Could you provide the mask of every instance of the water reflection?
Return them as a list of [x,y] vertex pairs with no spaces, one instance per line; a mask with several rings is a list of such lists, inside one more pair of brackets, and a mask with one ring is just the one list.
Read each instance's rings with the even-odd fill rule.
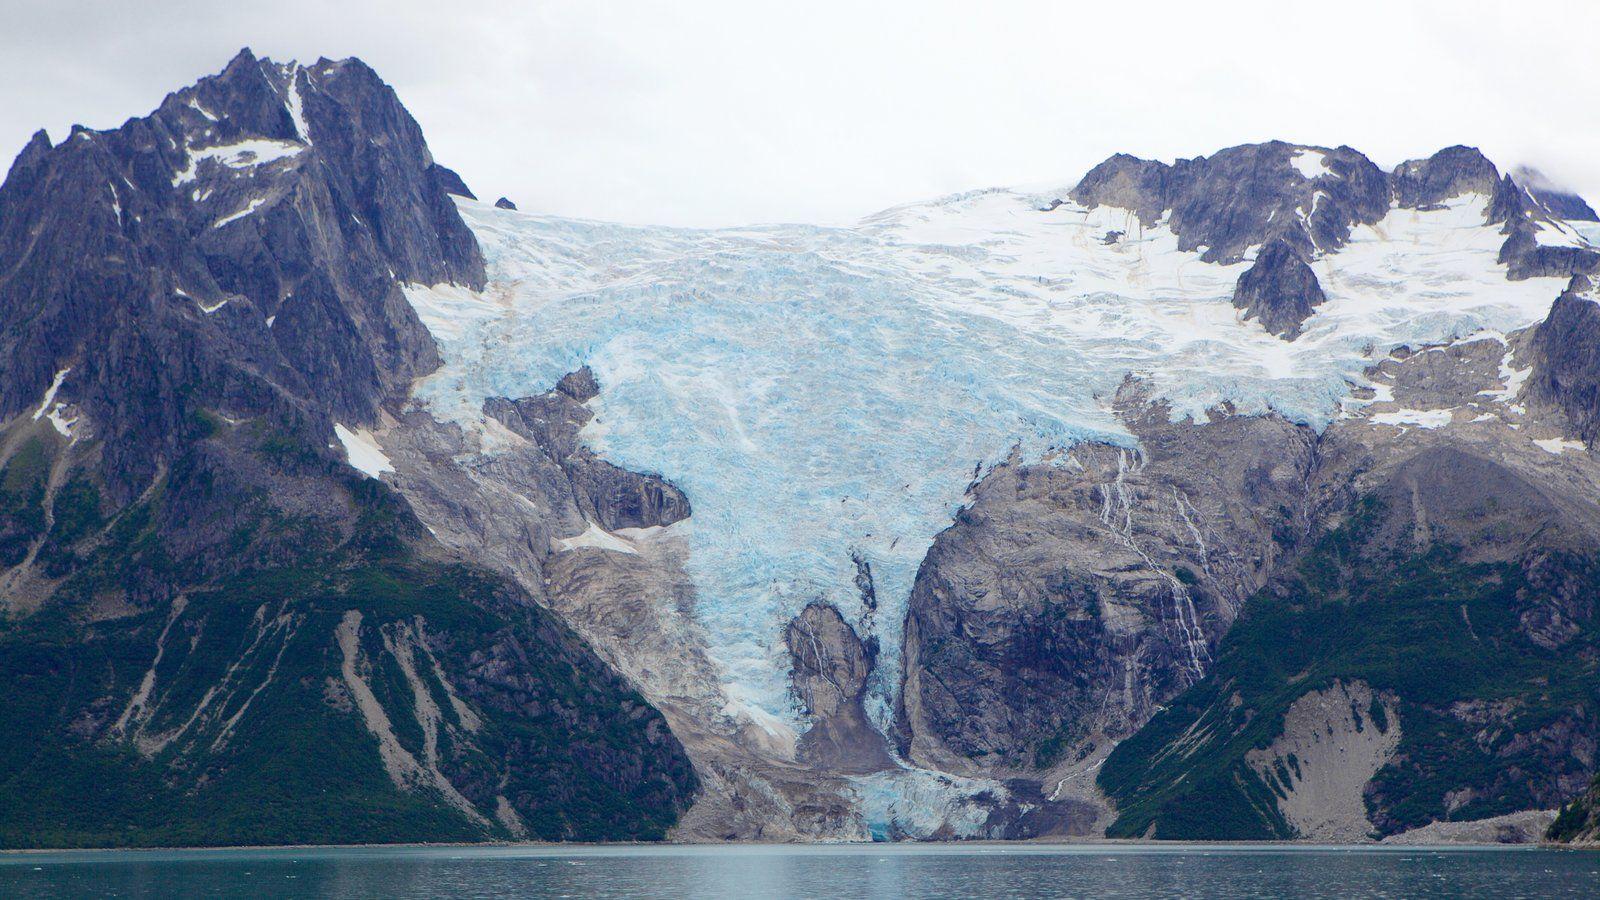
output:
[[747,899],[771,897],[883,898],[1186,897],[1600,897],[1600,855],[1594,852],[1495,848],[1325,848],[1271,846],[977,845],[864,845],[838,846],[353,848],[191,851],[101,851],[0,854],[0,895],[24,897],[386,897],[678,897]]

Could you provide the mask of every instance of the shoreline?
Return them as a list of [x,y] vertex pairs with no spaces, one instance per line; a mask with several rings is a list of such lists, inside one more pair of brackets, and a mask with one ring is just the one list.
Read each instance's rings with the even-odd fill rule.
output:
[[1303,841],[1162,841],[1131,839],[1093,839],[1089,840],[838,842],[539,842],[439,842],[316,844],[62,847],[0,848],[0,860],[55,854],[87,854],[110,853],[151,854],[168,853],[183,854],[352,850],[465,850],[596,851],[720,849],[737,850],[768,848],[801,852],[859,850],[901,852],[952,851],[981,848],[1043,853],[1053,851],[1107,849],[1140,849],[1166,852],[1201,848],[1299,850],[1317,852],[1519,850],[1600,850],[1600,843],[1561,843],[1542,841],[1519,843],[1476,842],[1400,843],[1369,842],[1349,843],[1324,843]]

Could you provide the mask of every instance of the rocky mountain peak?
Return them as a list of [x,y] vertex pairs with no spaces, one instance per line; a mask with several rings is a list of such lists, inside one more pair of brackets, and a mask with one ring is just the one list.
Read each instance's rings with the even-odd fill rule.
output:
[[1286,340],[1292,340],[1299,335],[1303,323],[1326,298],[1314,272],[1288,240],[1281,237],[1270,240],[1260,251],[1252,267],[1243,274],[1237,283],[1233,299],[1234,306],[1244,310],[1245,319],[1257,319],[1267,331]]
[[[358,424],[375,421],[379,408],[439,362],[433,341],[400,291],[400,282],[451,282],[477,288],[485,281],[482,255],[447,195],[461,180],[434,163],[419,128],[388,85],[360,60],[280,65],[242,50],[221,72],[168,96],[154,112],[107,131],[80,130],[54,148],[42,131],[23,148],[0,192],[0,397],[0,416],[34,405],[58,373],[67,372],[56,390],[86,413],[78,435],[108,437],[107,454],[118,494],[140,491],[198,407],[244,417],[289,403],[305,413]],[[204,397],[177,386],[206,384]],[[129,409],[127,396],[137,397],[144,408]]]
[[[58,146],[36,133],[0,185],[0,676],[15,688],[0,709],[12,737],[0,751],[0,769],[49,768],[0,805],[0,844],[562,839],[660,838],[688,804],[697,780],[662,718],[515,580],[445,549],[392,487],[397,473],[379,442],[404,412],[413,383],[439,366],[439,350],[400,285],[449,283],[450,292],[484,287],[484,257],[450,197],[466,185],[433,160],[419,128],[388,85],[360,60],[277,63],[243,50],[219,73],[167,96],[154,112],[104,132],[78,127]],[[688,514],[687,501],[671,487],[586,457],[567,463],[609,528]],[[106,800],[85,805],[59,788],[95,780]],[[46,835],[20,815],[57,822]]]
[[1426,159],[1414,159],[1400,163],[1390,175],[1390,181],[1397,204],[1405,208],[1429,208],[1470,192],[1491,197],[1500,187],[1500,172],[1477,148],[1455,145],[1441,150]]
[[1579,195],[1558,185],[1538,170],[1527,166],[1520,166],[1512,170],[1509,176],[1541,210],[1553,218],[1575,221],[1600,221],[1594,209]]
[[1136,211],[1147,226],[1167,215],[1182,250],[1199,252],[1207,262],[1231,263],[1243,259],[1248,250],[1278,236],[1297,244],[1307,253],[1338,248],[1348,239],[1351,224],[1377,222],[1389,209],[1383,172],[1362,154],[1348,147],[1332,149],[1273,141],[1227,148],[1209,156],[1181,159],[1171,165],[1119,154],[1094,167],[1068,195],[1084,206],[1113,205]]

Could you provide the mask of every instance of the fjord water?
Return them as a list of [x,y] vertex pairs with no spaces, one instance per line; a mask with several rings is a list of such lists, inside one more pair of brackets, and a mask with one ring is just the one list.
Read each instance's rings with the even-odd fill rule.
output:
[[716,898],[805,897],[985,897],[1600,897],[1600,852],[1532,848],[1344,847],[1211,845],[899,845],[580,847],[425,847],[159,851],[73,851],[0,855],[0,897],[201,897],[246,895],[256,897],[677,897]]

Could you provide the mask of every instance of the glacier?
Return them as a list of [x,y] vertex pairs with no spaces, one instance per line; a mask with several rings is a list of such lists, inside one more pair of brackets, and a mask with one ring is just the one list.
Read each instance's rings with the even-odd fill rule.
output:
[[[1396,347],[1501,335],[1541,319],[1560,288],[1558,279],[1510,282],[1495,258],[1503,237],[1484,224],[1487,198],[1469,194],[1430,211],[1395,209],[1378,225],[1356,227],[1347,246],[1311,262],[1328,296],[1293,343],[1273,337],[1231,305],[1232,287],[1251,260],[1215,266],[1184,250],[1164,223],[1145,228],[1129,211],[1056,202],[1066,191],[992,188],[887,210],[849,226],[777,225],[713,230],[635,226],[537,215],[458,198],[458,207],[486,253],[490,282],[481,294],[450,285],[407,285],[406,294],[440,345],[444,366],[417,386],[416,397],[441,419],[480,429],[485,397],[540,394],[569,372],[588,364],[603,388],[582,437],[597,453],[628,469],[658,472],[686,491],[695,509],[686,529],[698,615],[731,705],[772,728],[804,730],[788,686],[782,627],[810,600],[829,600],[883,647],[868,707],[881,726],[890,719],[906,601],[922,557],[985,470],[1015,453],[1030,461],[1051,459],[1080,441],[1104,441],[1137,450],[1109,402],[1129,373],[1145,379],[1179,419],[1228,403],[1247,414],[1270,411],[1318,428],[1362,403],[1351,395],[1367,367]],[[871,562],[879,609],[867,609],[855,584],[854,553]]]

